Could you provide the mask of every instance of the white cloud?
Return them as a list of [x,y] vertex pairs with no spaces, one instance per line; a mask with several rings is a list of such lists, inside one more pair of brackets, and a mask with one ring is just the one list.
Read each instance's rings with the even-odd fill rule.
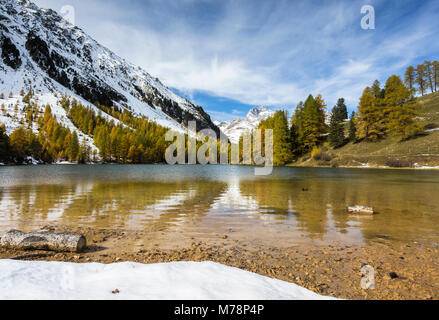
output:
[[[366,31],[360,29],[360,10],[363,3],[357,1],[335,2],[324,2],[319,6],[307,1],[262,1],[257,3],[242,1],[175,1],[121,2],[97,0],[93,1],[70,0],[70,4],[75,5],[78,24],[99,41],[128,60],[143,67],[170,87],[174,87],[190,95],[194,92],[203,92],[253,105],[291,106],[304,99],[310,93],[322,93],[329,104],[335,103],[338,98],[343,96],[354,107],[364,87],[376,79],[381,79],[399,71],[422,55],[438,51],[439,45],[434,39],[438,24],[434,18],[439,6],[433,2],[424,5],[413,19],[393,22],[396,9],[385,8],[386,1],[370,1],[376,8],[378,29]],[[59,10],[61,6],[57,0],[36,0],[37,4]]]

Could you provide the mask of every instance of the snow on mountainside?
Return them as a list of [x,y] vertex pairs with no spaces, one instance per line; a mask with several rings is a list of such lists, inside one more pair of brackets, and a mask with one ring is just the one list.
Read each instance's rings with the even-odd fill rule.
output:
[[[183,131],[188,121],[196,121],[198,129],[210,128],[219,131],[205,111],[200,107],[179,96],[163,85],[158,79],[151,76],[139,67],[129,63],[98,43],[77,27],[70,24],[54,11],[49,9],[41,9],[28,0],[0,0],[0,92],[4,97],[0,101],[6,108],[6,113],[0,111],[0,123],[6,124],[8,133],[20,125],[20,121],[24,116],[22,98],[18,93],[23,89],[25,93],[32,89],[33,98],[42,112],[48,102],[60,122],[72,130],[76,130],[81,139],[87,139],[92,146],[92,139],[79,132],[66,116],[66,112],[58,103],[61,94],[65,94],[97,110],[97,104],[130,111],[136,116],[144,116],[161,125],[179,131]],[[15,104],[18,106],[18,114],[14,115]],[[103,116],[118,121],[101,111]]]
[[231,122],[214,122],[221,130],[230,140],[233,143],[238,143],[241,136],[244,132],[249,131],[256,129],[261,121],[273,116],[275,112],[270,110],[263,106],[249,110],[247,116],[243,119],[236,119]]

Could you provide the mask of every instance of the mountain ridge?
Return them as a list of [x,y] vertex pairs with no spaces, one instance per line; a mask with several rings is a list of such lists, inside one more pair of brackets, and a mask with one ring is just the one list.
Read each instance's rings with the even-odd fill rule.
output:
[[[12,96],[3,100],[7,106],[18,104],[22,110],[18,95],[19,90],[32,91],[36,97],[35,101],[41,109],[48,103],[57,104],[56,95],[65,94],[95,108],[101,105],[119,110],[126,110],[139,117],[146,117],[160,125],[183,133],[188,121],[196,121],[198,129],[210,128],[219,134],[219,130],[203,108],[179,96],[161,83],[159,79],[153,77],[143,69],[128,62],[100,44],[78,27],[71,25],[52,9],[41,9],[29,0],[5,0],[0,3],[0,92]],[[0,122],[7,124],[8,133],[20,124],[1,115]],[[66,117],[60,108],[60,116]],[[70,123],[65,122],[68,126],[75,127]]]

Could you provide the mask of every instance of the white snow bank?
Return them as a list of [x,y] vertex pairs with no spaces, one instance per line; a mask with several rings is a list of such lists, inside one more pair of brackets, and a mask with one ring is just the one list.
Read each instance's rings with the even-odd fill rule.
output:
[[414,166],[415,169],[439,169],[439,166],[422,166],[417,163],[415,163]]
[[[284,300],[295,299],[299,300],[308,299],[330,299],[319,295],[297,285],[282,281],[273,279],[238,269],[211,262],[178,262],[147,265],[129,262],[105,265],[96,263],[80,264],[57,262],[29,262],[9,260],[0,260],[0,299],[55,299],[59,300],[80,299],[121,299],[206,300],[260,300],[279,299]],[[116,289],[120,290],[118,294],[111,293]]]
[[54,164],[59,165],[73,165],[77,164],[77,163],[69,161],[58,161]]

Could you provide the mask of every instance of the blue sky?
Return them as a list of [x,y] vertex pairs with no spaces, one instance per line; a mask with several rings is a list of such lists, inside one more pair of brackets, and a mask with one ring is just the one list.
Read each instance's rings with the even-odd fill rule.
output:
[[[75,9],[76,24],[101,43],[128,60],[144,68],[151,74],[158,77],[167,85],[205,108],[215,120],[231,120],[237,117],[243,117],[251,107],[263,105],[276,109],[285,109],[292,112],[299,101],[306,99],[308,94],[322,94],[330,110],[340,96],[345,98],[351,110],[355,109],[364,87],[378,79],[383,83],[390,74],[402,75],[408,65],[421,63],[426,59],[439,60],[439,1],[391,0],[302,1],[284,0],[216,0],[65,0],[35,0],[38,5],[59,11],[63,5],[72,5]],[[360,23],[362,18],[361,9],[365,4],[375,7],[376,30],[362,30]]]

